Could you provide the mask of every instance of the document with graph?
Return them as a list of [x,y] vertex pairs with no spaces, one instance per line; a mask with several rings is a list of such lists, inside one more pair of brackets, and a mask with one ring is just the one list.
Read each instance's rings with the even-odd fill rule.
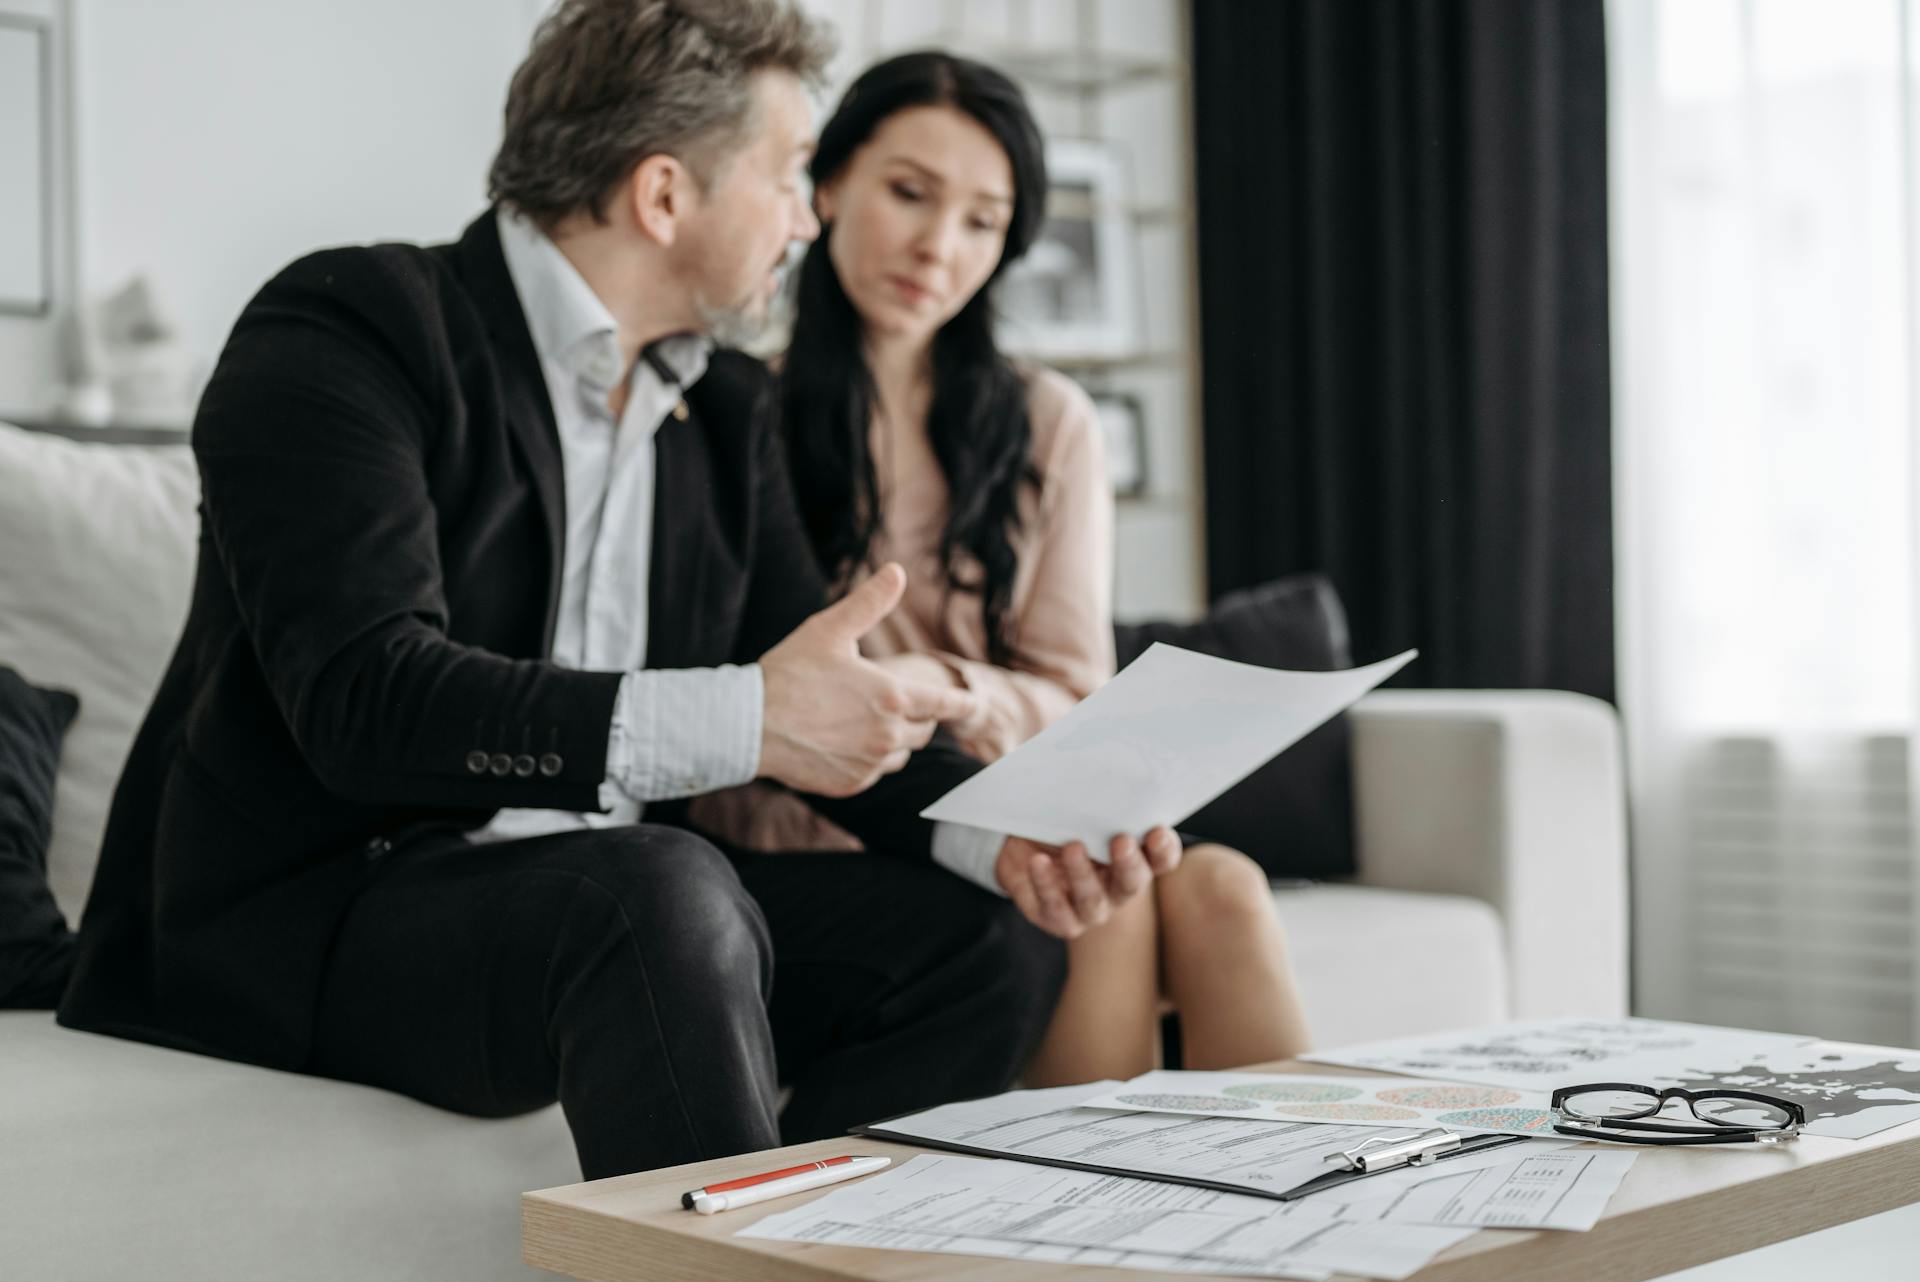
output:
[[1337,672],[1302,672],[1259,667],[1156,644],[1052,726],[960,785],[921,813],[928,817],[1057,845],[1082,839],[1097,859],[1105,860],[1107,843],[1116,833],[1141,834],[1158,824],[1175,825],[1397,672],[1417,655],[1415,650],[1364,667]]

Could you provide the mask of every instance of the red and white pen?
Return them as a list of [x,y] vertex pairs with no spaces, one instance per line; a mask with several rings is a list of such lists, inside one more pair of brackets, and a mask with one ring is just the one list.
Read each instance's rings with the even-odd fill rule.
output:
[[685,1192],[681,1198],[683,1207],[704,1214],[711,1214],[851,1179],[878,1171],[890,1165],[891,1158],[878,1156],[839,1156],[805,1164],[723,1182]]

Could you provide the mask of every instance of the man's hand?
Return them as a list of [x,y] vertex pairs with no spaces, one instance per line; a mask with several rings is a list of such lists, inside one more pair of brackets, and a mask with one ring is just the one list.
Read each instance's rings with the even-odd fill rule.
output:
[[1168,827],[1153,828],[1142,842],[1130,836],[1115,836],[1109,845],[1110,862],[1102,867],[1091,859],[1083,843],[1074,842],[1058,849],[1018,838],[1006,839],[995,865],[995,878],[1027,919],[1048,933],[1070,941],[1107,920],[1114,910],[1147,888],[1153,879],[1177,867],[1182,851],[1179,840]]
[[765,699],[760,774],[801,791],[837,797],[853,796],[903,765],[913,751],[925,745],[940,722],[967,718],[974,712],[975,698],[964,690],[911,682],[861,657],[857,642],[895,607],[905,587],[905,573],[891,562],[837,603],[815,614],[760,659]]

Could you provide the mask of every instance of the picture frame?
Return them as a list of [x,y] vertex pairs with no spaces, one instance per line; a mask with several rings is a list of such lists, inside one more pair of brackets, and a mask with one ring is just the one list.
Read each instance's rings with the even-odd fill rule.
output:
[[1139,253],[1130,207],[1130,183],[1125,152],[1115,143],[1058,139],[1048,144],[1049,194],[1047,216],[1032,245],[994,287],[1002,346],[1018,355],[1062,361],[1114,359],[1137,352],[1143,329],[1139,312]]
[[34,13],[0,9],[0,315],[46,317],[52,309],[54,288],[54,79],[52,23]]
[[1088,393],[1093,401],[1104,441],[1108,472],[1113,494],[1118,498],[1139,497],[1147,492],[1149,479],[1144,403],[1133,394],[1101,390]]

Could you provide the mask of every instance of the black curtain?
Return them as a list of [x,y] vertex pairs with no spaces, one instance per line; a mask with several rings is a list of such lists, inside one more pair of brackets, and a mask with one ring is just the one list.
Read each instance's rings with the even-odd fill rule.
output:
[[1296,570],[1328,572],[1349,609],[1356,658],[1365,662],[1417,644],[1424,654],[1401,683],[1427,686],[1572,689],[1611,699],[1614,691],[1606,221],[1605,51],[1602,0],[1193,0],[1193,59],[1209,579],[1213,595]]

